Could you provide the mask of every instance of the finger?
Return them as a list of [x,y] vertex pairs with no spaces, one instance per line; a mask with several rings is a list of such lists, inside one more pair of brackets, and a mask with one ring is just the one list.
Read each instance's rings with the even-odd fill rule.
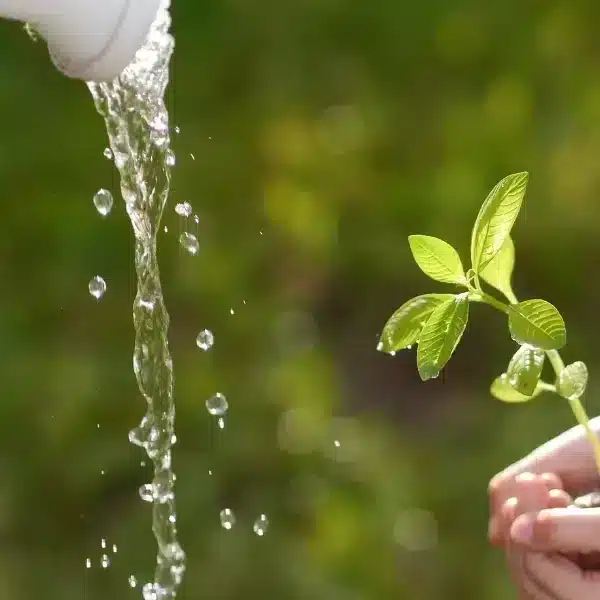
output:
[[557,600],[556,597],[552,596],[538,585],[537,582],[530,577],[524,577],[522,582],[520,583],[519,600]]
[[557,474],[548,472],[546,473],[542,473],[540,477],[546,486],[549,490],[556,489],[563,489],[563,483],[561,479]]
[[512,525],[510,531],[511,540],[515,543],[536,550],[546,552],[579,552],[584,553],[600,549],[600,508],[588,509],[578,509],[573,507],[563,508],[547,509],[518,516]]
[[[492,545],[499,546],[503,544],[508,532],[506,525],[506,521],[496,513],[492,517],[488,526],[488,536],[489,540]],[[542,473],[541,480],[548,490],[558,490],[562,489],[562,482],[560,478],[553,473]],[[511,484],[510,489],[516,494],[520,494],[523,484],[523,480],[518,481],[519,474]],[[529,478],[529,473],[522,473],[519,475]],[[540,508],[546,508],[543,504]]]
[[[510,499],[505,503],[502,510],[503,522],[503,528],[508,531],[515,519],[522,515],[547,506],[549,499],[549,491],[547,487],[547,480],[540,476],[529,473],[516,476],[514,488],[517,496]],[[524,554],[524,549],[512,543],[509,537],[505,548],[509,569],[510,569],[513,581],[518,590],[522,600],[549,600],[541,590],[537,589],[536,584],[527,580],[522,563]]]
[[497,538],[506,539],[515,518],[524,513],[535,511],[548,507],[549,495],[548,485],[556,482],[543,477],[529,473],[524,473],[516,476],[513,488],[516,496],[506,501],[496,519],[498,524]]
[[572,497],[565,491],[561,489],[551,489],[548,494],[548,500],[546,508],[565,508],[571,505],[573,501]]
[[[563,490],[551,490],[549,493],[547,508],[565,508],[569,506],[574,502],[570,495]],[[579,552],[564,552],[564,556],[573,562],[578,562],[581,566],[582,562]]]
[[[516,495],[512,490],[515,477],[523,472],[530,472],[538,474],[547,473],[555,473],[562,481],[562,486],[573,495],[586,493],[593,490],[597,481],[597,472],[592,450],[580,425],[569,430],[541,446],[526,457],[510,466],[492,479],[489,485],[490,506],[492,515],[498,510],[507,499]],[[590,420],[590,425],[595,432],[600,433],[600,416]]]
[[600,595],[600,572],[584,572],[576,565],[567,559],[558,555],[550,555],[534,552],[524,554],[524,566],[526,574],[531,581],[546,592],[552,597],[561,600],[597,600]]
[[[499,546],[503,544],[508,531],[505,520],[497,513],[503,511],[500,507],[500,511],[496,511],[492,516],[488,528],[488,535],[490,543]],[[510,486],[506,485],[506,491],[511,490],[516,496],[522,493],[522,486],[527,484],[533,474],[523,473],[515,477]],[[558,476],[552,473],[543,473],[539,478],[546,489],[550,491],[554,489],[558,490],[562,489],[562,482]],[[546,507],[546,504],[541,504],[540,508]],[[535,485],[541,485],[537,481]]]

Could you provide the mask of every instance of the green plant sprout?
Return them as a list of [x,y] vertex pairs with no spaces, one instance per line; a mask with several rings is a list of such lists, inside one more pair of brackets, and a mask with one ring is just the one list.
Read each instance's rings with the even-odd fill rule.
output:
[[[565,346],[567,340],[565,323],[559,311],[549,302],[539,299],[518,301],[513,291],[511,282],[515,261],[515,248],[510,234],[523,202],[528,181],[528,172],[508,175],[494,187],[481,207],[472,231],[470,250],[471,266],[466,273],[457,251],[446,242],[438,238],[422,235],[411,235],[408,239],[414,260],[424,273],[434,280],[465,288],[461,293],[431,293],[418,296],[405,303],[387,320],[377,349],[391,354],[417,343],[417,365],[420,377],[424,381],[437,377],[456,349],[467,325],[471,301],[487,304],[506,314],[511,337],[519,346],[503,374],[495,379],[491,386],[491,394],[499,400],[510,403],[526,402],[545,391],[554,392],[567,400],[577,421],[584,429],[593,449],[597,467],[600,474],[600,441],[593,432],[581,399],[587,387],[588,369],[581,360],[565,366],[558,350]],[[554,372],[554,384],[541,379],[546,356]],[[482,281],[503,294],[509,303],[497,299],[482,288]]]

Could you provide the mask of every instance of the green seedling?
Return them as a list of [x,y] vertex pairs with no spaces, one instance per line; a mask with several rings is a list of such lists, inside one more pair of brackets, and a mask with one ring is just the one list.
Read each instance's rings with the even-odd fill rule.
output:
[[[600,473],[600,442],[592,430],[581,399],[587,387],[588,373],[586,365],[580,361],[565,365],[558,351],[566,345],[566,328],[561,313],[550,303],[542,299],[517,300],[512,288],[512,277],[515,261],[515,247],[510,234],[523,202],[528,181],[528,173],[524,172],[507,176],[495,186],[481,207],[471,234],[470,254],[471,266],[466,272],[459,254],[450,244],[438,238],[422,235],[411,235],[408,239],[414,260],[424,273],[434,280],[463,288],[459,293],[434,293],[418,296],[405,303],[387,320],[377,349],[391,354],[417,343],[417,366],[422,381],[437,377],[453,355],[467,326],[470,302],[486,304],[506,314],[510,336],[519,345],[504,373],[491,382],[491,395],[506,403],[524,403],[545,392],[553,392],[567,400],[577,421],[584,429],[593,448],[597,467]],[[547,358],[554,372],[554,383],[542,380],[542,372]],[[482,282],[500,292],[508,302],[501,301],[483,289]]]

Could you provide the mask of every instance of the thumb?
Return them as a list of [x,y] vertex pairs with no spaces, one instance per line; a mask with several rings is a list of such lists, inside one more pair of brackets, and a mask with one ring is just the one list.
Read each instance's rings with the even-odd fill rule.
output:
[[586,509],[579,509],[574,507],[547,509],[533,513],[524,514],[517,518],[511,526],[510,536],[514,543],[527,546],[532,549],[542,552],[579,552],[584,553],[600,549],[600,508]]

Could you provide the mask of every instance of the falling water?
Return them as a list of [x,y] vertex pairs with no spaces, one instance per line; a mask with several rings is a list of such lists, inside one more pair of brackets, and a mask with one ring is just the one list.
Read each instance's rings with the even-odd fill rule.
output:
[[133,367],[139,388],[147,403],[147,411],[140,425],[129,433],[130,441],[144,448],[155,466],[153,482],[144,487],[143,498],[153,503],[153,530],[158,546],[157,565],[153,582],[146,584],[143,589],[144,600],[161,600],[175,598],[185,570],[185,556],[177,537],[174,487],[175,477],[171,464],[171,449],[175,439],[174,434],[175,411],[173,395],[173,371],[167,336],[169,320],[162,293],[157,256],[157,234],[169,191],[170,169],[174,164],[174,155],[170,149],[168,114],[164,102],[164,95],[168,80],[170,59],[175,44],[170,34],[169,0],[164,1],[147,40],[131,65],[113,83],[88,83],[97,109],[105,120],[113,158],[120,175],[122,193],[135,237],[135,265],[137,276],[137,292],[133,309],[135,336]]

